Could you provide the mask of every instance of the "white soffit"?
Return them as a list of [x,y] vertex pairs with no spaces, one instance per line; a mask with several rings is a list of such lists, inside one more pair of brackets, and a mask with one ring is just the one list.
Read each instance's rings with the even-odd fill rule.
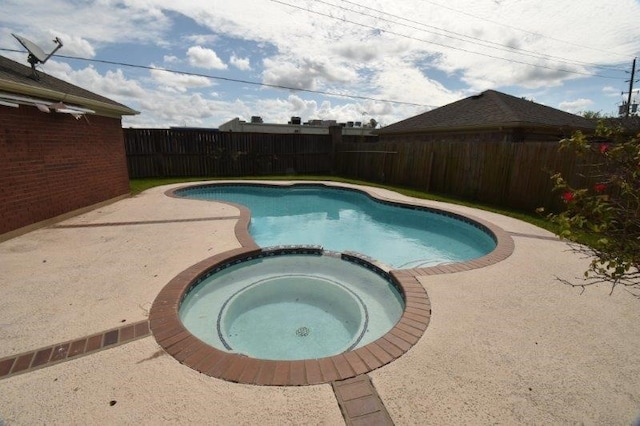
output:
[[12,102],[8,102],[4,100],[0,99],[0,105],[3,106],[18,108],[20,104]]
[[52,103],[52,101],[48,100],[0,92],[0,105],[16,107],[23,105],[36,106],[41,112],[49,112],[53,110],[60,113],[67,113],[75,115],[90,114],[96,113],[93,110],[76,106],[67,105],[61,102]]

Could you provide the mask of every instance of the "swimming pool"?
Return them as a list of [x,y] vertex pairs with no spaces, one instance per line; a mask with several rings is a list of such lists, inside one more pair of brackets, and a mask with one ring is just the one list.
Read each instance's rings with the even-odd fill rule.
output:
[[[400,357],[418,342],[428,326],[431,316],[431,302],[418,276],[468,271],[502,261],[513,253],[514,245],[509,233],[487,221],[440,209],[432,209],[400,202],[393,194],[386,200],[365,187],[357,188],[321,184],[288,184],[284,185],[235,183],[193,186],[169,190],[165,194],[183,198],[187,194],[200,193],[194,198],[235,203],[240,212],[234,228],[240,247],[207,258],[181,272],[164,287],[154,301],[149,314],[149,325],[158,344],[179,362],[206,375],[234,382],[261,385],[311,385],[347,379],[377,369]],[[271,206],[263,216],[267,224],[277,223],[278,215],[317,218],[316,223],[348,217],[360,218],[342,230],[346,243],[367,239],[365,222],[374,230],[384,231],[390,240],[413,239],[428,218],[446,218],[461,229],[452,233],[466,239],[464,234],[479,235],[485,241],[469,260],[452,260],[448,257],[440,265],[434,265],[434,259],[422,259],[417,263],[400,259],[397,264],[410,266],[395,267],[383,253],[393,246],[382,240],[373,240],[338,255],[385,278],[401,297],[392,296],[401,306],[400,318],[390,317],[387,325],[366,338],[366,331],[377,314],[369,315],[369,301],[349,288],[355,276],[326,276],[328,265],[316,264],[303,265],[295,256],[312,248],[319,251],[333,250],[341,235],[322,240],[322,244],[312,246],[306,239],[303,245],[288,245],[292,240],[278,240],[278,247],[262,247],[255,242],[255,221],[249,208],[258,209],[246,200],[219,200],[211,192],[212,186],[249,189],[262,193],[263,189],[295,189],[302,193],[317,189],[324,194],[330,193],[338,195],[339,203],[322,198],[297,205],[279,197],[263,199],[261,204]],[[314,299],[311,306],[331,313],[329,320],[345,322],[346,338],[337,347],[337,354],[314,357],[314,353],[291,357],[266,354],[248,355],[253,349],[250,338],[239,345],[233,335],[244,326],[243,315],[258,308],[258,321],[265,315],[261,310],[269,305],[291,302],[290,294],[296,294],[300,300],[308,297]],[[270,256],[275,252],[292,258],[293,264],[303,269],[289,275],[290,267],[279,265],[277,276],[270,276],[269,268],[252,272],[244,285],[216,301],[214,321],[199,323],[196,317],[193,332],[184,326],[189,321],[180,314],[181,306],[187,306],[199,285],[227,268],[243,270],[242,264],[266,256]],[[273,328],[306,339],[317,331],[316,325],[300,324],[290,330],[279,326],[288,319],[276,319]],[[306,235],[325,234],[314,229],[296,229],[279,225],[274,235]],[[455,245],[448,230],[441,229],[452,224],[442,220],[430,230],[430,236],[447,235],[443,240]],[[207,337],[201,334],[197,327],[204,327],[209,334],[215,329],[222,342],[222,349],[206,342]],[[309,293],[299,292],[298,280],[314,287]],[[368,246],[382,244],[383,250],[376,252],[368,250]],[[373,203],[374,211],[359,210],[368,203]],[[223,279],[234,281],[240,276],[232,274]],[[248,351],[240,346],[249,342]],[[306,211],[314,203],[316,208]]]
[[378,260],[394,268],[417,268],[470,260],[483,256],[495,249],[496,241],[492,233],[479,224],[447,212],[399,204],[381,202],[359,191],[313,184],[298,184],[286,187],[248,184],[216,184],[185,188],[176,191],[176,195],[189,198],[231,202],[246,206],[251,212],[250,234],[260,247],[284,245],[319,245],[329,250],[341,252],[354,251]]

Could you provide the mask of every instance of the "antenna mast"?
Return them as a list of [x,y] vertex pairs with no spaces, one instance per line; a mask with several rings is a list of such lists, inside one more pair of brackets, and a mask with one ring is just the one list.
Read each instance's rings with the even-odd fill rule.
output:
[[631,100],[633,89],[634,80],[636,64],[636,58],[633,59],[631,74],[631,77],[629,81],[629,86],[628,97],[626,106],[626,110],[625,117],[629,117],[630,113],[631,104]]

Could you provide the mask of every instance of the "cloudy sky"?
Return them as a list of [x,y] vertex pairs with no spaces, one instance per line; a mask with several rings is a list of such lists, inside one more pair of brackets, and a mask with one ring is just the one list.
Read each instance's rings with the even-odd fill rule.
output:
[[265,122],[285,123],[294,115],[306,120],[370,121],[388,124],[491,88],[571,112],[594,111],[615,115],[628,87],[632,60],[640,50],[640,0],[561,0],[367,0],[207,0],[2,0],[0,18],[0,54],[27,65],[23,47],[10,35],[16,33],[38,43],[46,53],[54,48],[53,37],[60,37],[65,47],[39,69],[137,109],[141,114],[123,119],[124,127],[217,126],[235,117],[262,116]]

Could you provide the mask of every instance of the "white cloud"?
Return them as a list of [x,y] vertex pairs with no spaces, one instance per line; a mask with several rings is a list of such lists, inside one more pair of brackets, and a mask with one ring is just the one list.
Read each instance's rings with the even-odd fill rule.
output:
[[[512,94],[535,93],[538,101],[567,108],[586,108],[575,103],[579,100],[591,100],[590,109],[603,110],[616,106],[611,99],[627,89],[625,81],[631,60],[640,49],[640,4],[635,0],[598,1],[584,0],[578,9],[571,0],[541,0],[537,2],[480,0],[473,2],[454,0],[429,2],[428,8],[420,1],[371,0],[363,8],[351,2],[334,7],[322,2],[296,3],[297,8],[267,1],[204,2],[197,0],[99,0],[80,2],[73,0],[3,0],[0,18],[0,35],[9,47],[20,48],[9,34],[17,31],[45,47],[53,48],[52,37],[60,36],[65,43],[63,54],[144,64],[157,63],[191,72],[193,67],[226,71],[224,76],[298,88],[439,106],[486,89],[498,89]],[[217,126],[219,118],[229,119],[243,114],[288,119],[290,115],[331,119],[350,116],[370,101],[296,92],[292,99],[286,91],[258,89],[229,81],[216,84],[217,99],[210,94],[214,81],[199,76],[173,75],[156,71],[131,76],[126,68],[111,67],[112,75],[107,75],[105,65],[95,65],[100,71],[95,85],[80,75],[91,76],[83,64],[70,62],[69,72],[77,72],[77,80],[118,93],[105,82],[118,82],[133,93],[143,86],[149,97],[170,93],[179,100],[197,104],[197,91],[205,102],[213,98],[225,105],[227,112],[199,119]],[[377,102],[371,103],[379,121],[388,124],[422,111],[429,107]],[[622,69],[594,68],[592,64],[615,66]],[[143,114],[160,114],[155,110],[141,109]],[[594,73],[606,75],[606,79],[584,75]],[[261,111],[270,107],[284,110]]]
[[50,39],[44,44],[39,45],[47,54],[57,46],[52,41],[53,38],[58,37],[63,44],[62,51],[58,52],[60,53],[64,52],[66,55],[93,58],[96,54],[93,44],[84,38],[58,31],[58,32],[49,31]]
[[374,78],[373,85],[379,88],[379,97],[383,99],[401,99],[405,102],[413,103],[430,107],[437,107],[461,98],[461,94],[446,89],[443,85],[436,81],[430,79],[418,69],[406,65],[402,66],[393,66],[393,64],[388,64],[385,68],[380,70]]
[[332,61],[328,58],[318,56],[314,57],[310,57],[296,58],[288,56],[279,56],[272,58],[266,58],[263,63],[264,68],[263,77],[263,82],[269,84],[299,89],[312,90],[319,90],[335,83],[345,83],[354,84],[358,82],[358,75],[356,71],[347,64]]
[[85,68],[76,70],[72,69],[68,64],[53,60],[50,60],[45,64],[44,71],[56,77],[96,93],[112,99],[124,101],[134,98],[140,98],[145,96],[147,92],[137,81],[128,79],[126,77],[121,69],[109,70],[103,75],[98,72],[92,65]]
[[0,25],[9,27],[38,43],[45,45],[49,42],[51,35],[56,36],[72,35],[72,38],[88,40],[93,43],[102,44],[120,42],[156,42],[170,26],[170,21],[158,5],[148,1],[138,2],[129,0],[124,4],[106,0],[80,3],[67,0],[49,0],[45,2],[38,0],[3,0],[0,18]]
[[138,107],[150,113],[136,116],[123,117],[124,126],[149,127],[190,126],[197,127],[209,126],[214,128],[234,117],[229,117],[229,111],[245,111],[249,110],[240,102],[231,102],[209,99],[200,94],[154,92],[139,101]]
[[265,59],[264,63],[263,82],[267,84],[292,88],[310,90],[314,90],[318,89],[316,77],[305,69],[292,63],[275,61],[271,59]]
[[192,46],[187,50],[187,55],[189,62],[192,66],[203,68],[212,69],[226,69],[227,65],[219,58],[215,51],[210,49],[199,46]]
[[589,99],[580,98],[575,100],[569,101],[564,101],[559,104],[559,108],[566,111],[573,113],[578,113],[583,112],[589,109],[593,105],[593,101]]
[[394,111],[388,103],[378,103],[371,101],[341,103],[337,101],[333,103],[327,100],[322,102],[306,99],[294,93],[285,98],[259,100],[254,103],[255,107],[248,112],[243,118],[248,119],[250,115],[261,115],[266,122],[277,123],[287,123],[292,116],[300,116],[304,122],[312,119],[333,119],[339,122],[354,121],[369,122],[372,117],[378,121]]
[[622,91],[618,88],[616,88],[612,86],[606,86],[602,88],[602,91],[606,96],[611,97],[618,97],[622,95]]
[[205,88],[213,85],[212,80],[205,77],[169,72],[165,71],[160,68],[150,70],[152,78],[159,86],[161,90],[172,92],[179,92],[183,93],[192,89]]
[[246,58],[241,58],[237,57],[234,53],[230,58],[230,63],[235,67],[239,69],[244,71],[249,70],[251,70],[250,59],[245,57]]
[[357,61],[361,63],[369,63],[384,55],[386,49],[381,49],[381,46],[371,43],[364,44],[360,42],[349,42],[336,46],[336,52],[343,56],[345,59],[350,60]]
[[197,45],[214,44],[219,38],[216,34],[193,34],[186,37],[186,40]]

